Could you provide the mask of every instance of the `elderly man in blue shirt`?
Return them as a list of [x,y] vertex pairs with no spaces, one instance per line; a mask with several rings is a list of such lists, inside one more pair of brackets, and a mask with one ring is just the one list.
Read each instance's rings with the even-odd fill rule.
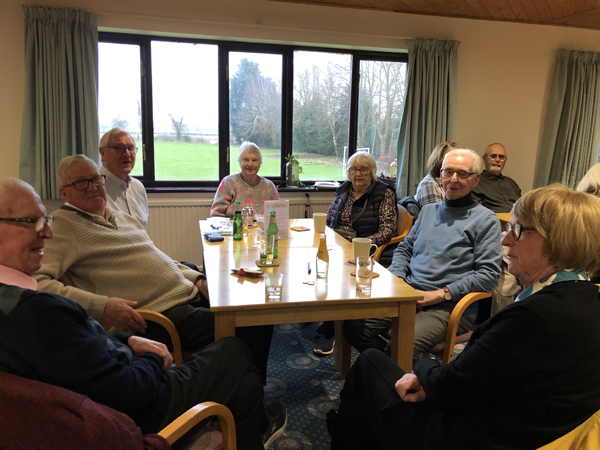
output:
[[[424,205],[417,221],[406,238],[396,249],[390,271],[400,277],[425,296],[417,305],[415,328],[414,360],[444,339],[449,319],[453,308],[464,295],[476,291],[491,291],[496,287],[501,271],[502,248],[500,242],[501,227],[497,215],[473,200],[470,192],[479,182],[482,169],[480,157],[473,150],[458,149],[450,152],[445,156],[441,171],[442,184],[445,194],[444,202]],[[391,319],[371,319],[351,320],[344,322],[344,333],[349,342],[360,351],[370,348],[385,349],[386,341],[381,336],[387,336],[391,327]],[[458,333],[465,333],[473,327],[479,305],[473,304],[464,314],[459,324]]]

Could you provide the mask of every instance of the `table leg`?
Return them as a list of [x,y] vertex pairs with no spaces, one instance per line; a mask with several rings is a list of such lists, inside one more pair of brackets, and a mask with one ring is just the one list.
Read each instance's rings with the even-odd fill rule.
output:
[[225,312],[215,312],[215,340],[218,340],[222,338],[231,336],[235,336],[235,313]]
[[342,327],[343,321],[335,321],[335,328],[336,362],[336,369],[342,380],[345,380],[346,375],[350,368],[351,364],[351,345],[348,343],[343,334]]
[[398,317],[392,317],[391,342],[391,355],[395,362],[407,373],[412,371],[413,352],[416,308],[416,303],[401,302],[399,305]]

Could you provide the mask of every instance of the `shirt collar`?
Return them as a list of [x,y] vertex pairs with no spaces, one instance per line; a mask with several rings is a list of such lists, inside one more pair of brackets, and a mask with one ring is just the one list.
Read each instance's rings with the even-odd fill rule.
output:
[[28,275],[22,272],[12,268],[0,264],[0,283],[16,286],[26,289],[37,290],[37,283],[35,279]]
[[106,176],[108,181],[109,181],[120,186],[124,189],[127,189],[131,181],[131,177],[127,174],[127,178],[125,181],[123,180],[119,177],[114,174],[104,166],[102,166],[100,170],[100,173]]

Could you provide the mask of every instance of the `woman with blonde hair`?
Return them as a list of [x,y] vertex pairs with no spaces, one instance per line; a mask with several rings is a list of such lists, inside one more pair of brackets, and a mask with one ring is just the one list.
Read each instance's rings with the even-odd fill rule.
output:
[[415,200],[422,206],[431,203],[437,203],[444,200],[444,194],[440,177],[440,172],[445,155],[452,150],[460,148],[455,142],[442,142],[435,147],[430,156],[427,163],[428,173],[419,184],[415,196]]
[[371,348],[362,353],[348,374],[342,391],[339,412],[331,411],[327,415],[333,450],[410,448],[415,449],[537,449],[571,432],[600,409],[600,316],[597,286],[589,281],[588,274],[600,269],[600,235],[596,227],[600,220],[600,203],[590,196],[557,184],[527,192],[515,205],[502,242],[508,249],[508,270],[520,279],[525,287],[514,303],[504,308],[477,328],[463,352],[450,363],[442,365],[437,360],[422,358],[416,362],[411,373],[406,373],[384,353]]

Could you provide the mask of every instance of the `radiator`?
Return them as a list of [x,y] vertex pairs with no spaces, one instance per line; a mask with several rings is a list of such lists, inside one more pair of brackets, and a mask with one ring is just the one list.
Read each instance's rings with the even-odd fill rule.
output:
[[[192,202],[188,201],[179,201],[175,200],[150,201],[150,216],[147,228],[148,234],[158,248],[175,260],[190,262],[202,267],[203,256],[202,243],[199,227],[199,220],[208,219],[210,212],[210,201],[197,200]],[[304,218],[305,212],[305,204],[301,198],[290,199],[290,218]],[[331,204],[332,196],[330,201],[311,203],[311,212],[326,212]]]

